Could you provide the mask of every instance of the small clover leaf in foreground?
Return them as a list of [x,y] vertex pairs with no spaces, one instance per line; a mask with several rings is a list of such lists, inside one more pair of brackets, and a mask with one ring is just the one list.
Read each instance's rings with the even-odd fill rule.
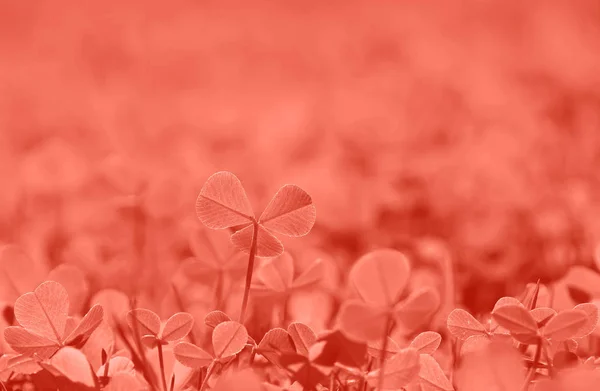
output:
[[408,281],[411,269],[408,260],[403,253],[393,249],[380,249],[368,253],[361,257],[353,266],[349,274],[350,283],[360,298],[356,300],[348,300],[343,303],[338,314],[338,327],[347,337],[359,342],[371,342],[377,340],[381,341],[381,351],[386,353],[380,356],[379,389],[383,386],[385,372],[384,367],[388,351],[388,336],[396,323],[409,329],[420,323],[435,312],[439,306],[440,302],[439,294],[430,288],[426,288],[415,291],[404,300],[402,300]]
[[257,221],[240,180],[231,172],[224,171],[216,173],[209,177],[201,190],[196,202],[196,214],[200,221],[210,229],[221,229],[234,228],[235,232],[231,235],[231,240],[237,248],[249,254],[246,282],[239,320],[243,324],[248,299],[248,295],[251,283],[255,257],[274,257],[283,254],[283,246],[273,233],[294,237],[300,237],[309,233],[316,221],[316,210],[311,198],[305,191],[294,185],[284,185],[274,196]]
[[69,308],[69,298],[65,289],[59,283],[52,281],[46,281],[38,286],[33,292],[26,293],[18,298],[15,303],[14,310],[15,318],[20,326],[10,326],[5,329],[4,334],[6,341],[14,351],[29,357],[37,356],[38,358],[45,359],[52,357],[62,347],[71,346],[77,348],[83,346],[93,332],[101,324],[103,317],[103,309],[100,305],[96,305],[91,308],[79,323],[72,317],[68,316]]
[[226,363],[242,351],[248,342],[249,338],[246,328],[240,323],[233,321],[224,321],[217,324],[214,328],[212,334],[212,346],[214,355],[212,355],[196,345],[186,342],[179,342],[174,348],[174,353],[177,360],[182,364],[190,368],[198,370],[205,367],[209,367],[199,390],[204,390],[208,384],[210,378],[218,364]]
[[157,314],[150,310],[141,308],[130,310],[126,316],[129,327],[133,330],[135,338],[140,338],[145,345],[151,348],[157,347],[163,390],[167,391],[163,352],[163,345],[183,339],[191,332],[194,322],[193,316],[184,312],[180,312],[173,315],[163,324]]

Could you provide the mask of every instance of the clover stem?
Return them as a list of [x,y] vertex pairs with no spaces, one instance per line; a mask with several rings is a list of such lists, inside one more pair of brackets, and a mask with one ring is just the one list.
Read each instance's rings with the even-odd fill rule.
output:
[[246,278],[244,291],[239,319],[239,323],[243,325],[246,310],[248,302],[248,298],[251,284],[255,258],[257,245],[258,228],[258,223],[254,221],[253,233],[250,252],[249,255],[248,265],[246,274]]
[[164,362],[162,344],[159,340],[158,343],[158,354],[160,370],[161,374],[161,378],[163,389],[164,391],[168,391],[165,375]]
[[223,296],[224,284],[224,276],[222,271],[219,271],[217,275],[217,280],[215,290],[215,307],[216,309],[220,309]]
[[388,345],[388,336],[393,320],[392,313],[390,312],[387,317],[385,328],[382,341],[382,352],[380,360],[380,370],[378,378],[378,385],[377,389],[382,391],[384,380],[384,373],[386,357],[386,353]]
[[532,380],[537,370],[537,365],[541,357],[543,340],[539,339],[536,346],[536,349],[534,357],[533,364],[528,373],[522,388],[523,391],[527,391]]
[[208,381],[214,370],[216,362],[216,360],[214,361],[212,361],[208,368],[202,384],[199,390],[200,391],[204,391],[207,385],[208,385]]

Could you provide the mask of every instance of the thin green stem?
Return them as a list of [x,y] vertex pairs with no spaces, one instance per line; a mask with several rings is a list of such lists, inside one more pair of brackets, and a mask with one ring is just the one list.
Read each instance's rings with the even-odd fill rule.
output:
[[384,375],[386,356],[388,345],[388,336],[390,329],[392,326],[393,318],[391,312],[390,312],[387,317],[385,328],[382,341],[382,351],[380,361],[380,370],[378,378],[378,389],[381,390],[383,389],[384,380],[385,374]]
[[250,252],[249,257],[248,266],[247,268],[245,285],[240,314],[239,323],[243,324],[247,307],[249,294],[252,278],[256,253],[257,245],[257,239],[258,231],[259,227],[257,222],[254,222],[253,233]]
[[162,345],[160,341],[158,341],[158,354],[161,378],[163,389],[164,391],[168,391],[165,374],[164,363],[163,350]]
[[206,375],[200,388],[199,391],[204,391],[206,388],[208,384],[209,379],[211,376],[214,370],[217,361],[215,360],[216,361],[212,361],[208,368]]
[[537,370],[537,365],[541,357],[543,341],[540,337],[536,346],[536,349],[534,357],[533,364],[528,373],[522,388],[522,391],[527,391],[531,382],[533,379]]

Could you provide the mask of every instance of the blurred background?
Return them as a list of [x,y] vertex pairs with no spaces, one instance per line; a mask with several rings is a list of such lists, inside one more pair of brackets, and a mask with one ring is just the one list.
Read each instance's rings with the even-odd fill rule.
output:
[[151,283],[189,254],[188,237],[198,224],[193,205],[207,176],[220,169],[234,172],[241,180],[258,214],[281,185],[294,182],[312,195],[317,208],[317,224],[309,236],[289,242],[292,248],[318,248],[336,258],[343,270],[365,251],[386,245],[406,250],[418,264],[420,244],[443,246],[453,259],[459,293],[471,298],[470,306],[488,308],[500,294],[521,288],[528,281],[559,279],[571,264],[592,265],[600,233],[600,175],[600,2],[592,0],[566,1],[342,1],[314,2],[228,1],[20,1],[0,0],[0,242],[20,244],[34,259],[48,264],[73,263],[85,271],[94,287],[122,287],[133,278]]

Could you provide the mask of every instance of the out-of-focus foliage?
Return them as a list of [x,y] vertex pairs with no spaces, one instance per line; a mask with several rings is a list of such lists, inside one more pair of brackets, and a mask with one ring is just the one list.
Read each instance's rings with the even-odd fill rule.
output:
[[460,6],[451,2],[303,2],[296,4],[262,1],[112,1],[95,3],[67,0],[58,4],[38,0],[33,3],[4,1],[0,5],[0,242],[21,244],[36,259],[53,267],[63,262],[75,264],[90,276],[90,290],[106,287],[149,292],[151,297],[165,291],[155,277],[174,271],[181,259],[190,255],[186,241],[197,222],[190,208],[206,177],[217,170],[229,170],[241,177],[256,209],[263,210],[273,193],[284,183],[296,183],[311,194],[320,214],[312,234],[301,244],[290,241],[290,246],[317,245],[336,257],[342,269],[370,248],[391,246],[412,252],[415,259],[427,258],[413,244],[433,237],[447,244],[458,270],[459,286],[476,309],[488,309],[500,292],[515,290],[529,280],[559,278],[571,264],[590,265],[600,234],[597,167],[600,159],[600,7],[597,1],[465,1]]

